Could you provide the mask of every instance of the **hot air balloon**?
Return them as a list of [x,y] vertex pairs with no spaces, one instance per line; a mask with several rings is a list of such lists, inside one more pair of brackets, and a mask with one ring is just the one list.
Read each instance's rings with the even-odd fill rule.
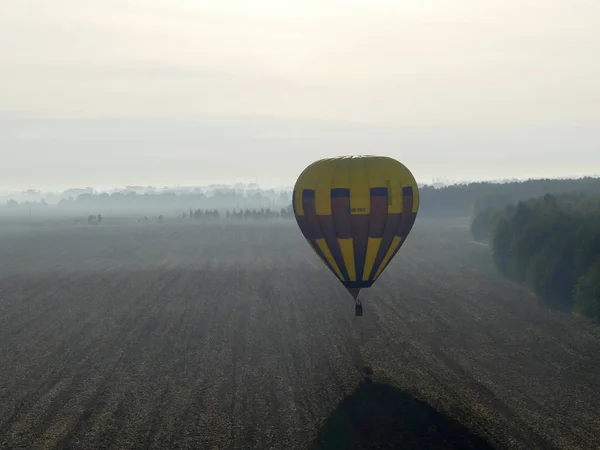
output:
[[293,193],[293,209],[298,226],[311,247],[334,275],[339,279],[355,300],[355,314],[362,317],[362,305],[358,297],[360,290],[372,286],[404,243],[415,221],[419,205],[419,193],[417,184],[411,172],[401,163],[393,158],[381,156],[362,155],[328,158],[316,161],[305,168],[296,181]]

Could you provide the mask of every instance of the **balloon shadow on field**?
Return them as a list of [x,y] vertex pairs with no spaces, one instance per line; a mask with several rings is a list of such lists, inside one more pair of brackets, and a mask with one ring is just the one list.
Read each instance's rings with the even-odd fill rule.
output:
[[439,412],[426,403],[388,384],[365,380],[359,384],[356,390],[342,400],[336,409],[328,416],[311,447],[312,450],[349,449],[409,449],[413,450],[426,449],[474,449],[483,450],[496,448],[483,438],[465,427],[453,419]]

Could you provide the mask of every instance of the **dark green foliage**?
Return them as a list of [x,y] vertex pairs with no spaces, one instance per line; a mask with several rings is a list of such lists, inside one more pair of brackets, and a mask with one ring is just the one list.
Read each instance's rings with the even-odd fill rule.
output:
[[[419,215],[425,217],[474,217],[479,213],[490,208],[497,210],[508,204],[542,196],[548,193],[553,194],[569,194],[575,199],[582,194],[593,193],[600,195],[600,178],[585,177],[580,179],[541,179],[518,182],[495,183],[491,182],[480,182],[452,185],[439,188],[428,185],[420,186],[420,204]],[[597,204],[600,197],[589,200]],[[587,206],[579,205],[580,207],[587,208]],[[579,201],[572,201],[574,205]]]
[[[494,212],[502,211],[505,206],[513,202],[515,197],[514,195],[505,194],[501,193],[494,193],[478,199],[473,202],[472,207],[472,216],[475,217],[481,213],[488,211],[496,211]],[[499,187],[504,185],[498,185]]]
[[486,210],[479,213],[473,221],[472,230],[473,234],[492,231],[492,249],[494,262],[501,273],[529,287],[550,305],[566,310],[575,310],[596,319],[600,318],[600,195],[567,194],[557,196],[547,195],[508,206],[501,211]]
[[582,277],[580,277],[576,284],[574,294],[575,311],[579,313],[593,318],[600,322],[600,257],[596,261]]
[[470,229],[473,236],[476,240],[488,240],[500,221],[507,215],[503,209],[498,210],[491,207],[479,212],[472,221]]

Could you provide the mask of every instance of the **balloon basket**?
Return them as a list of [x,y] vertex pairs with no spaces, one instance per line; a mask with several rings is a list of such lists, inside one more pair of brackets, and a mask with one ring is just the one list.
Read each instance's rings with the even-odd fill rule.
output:
[[363,311],[362,304],[357,299],[357,302],[355,306],[355,316],[363,316]]

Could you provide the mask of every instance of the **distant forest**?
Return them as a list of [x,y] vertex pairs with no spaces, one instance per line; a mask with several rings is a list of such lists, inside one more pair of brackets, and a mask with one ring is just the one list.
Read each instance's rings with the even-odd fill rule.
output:
[[419,216],[436,217],[475,217],[482,209],[486,209],[491,205],[504,205],[542,196],[546,194],[561,194],[570,193],[575,194],[596,193],[600,194],[600,178],[586,177],[577,179],[533,179],[525,181],[504,183],[482,182],[452,185],[439,188],[431,186],[424,186],[420,188],[421,194],[421,205],[419,211]]
[[[129,188],[109,193],[97,193],[91,189],[73,190],[47,196],[37,191],[29,191],[18,197],[5,198],[5,207],[1,210],[14,212],[49,211],[108,215],[112,213],[119,215],[153,213],[175,216],[199,210],[217,210],[220,217],[226,217],[228,210],[230,218],[239,218],[239,211],[243,211],[242,217],[247,209],[260,216],[259,211],[271,210],[270,216],[291,217],[281,211],[290,211],[292,189],[262,189],[255,185],[238,185],[182,189]],[[490,206],[497,205],[501,206],[549,194],[578,194],[600,193],[600,178],[587,177],[578,179],[543,179],[501,183],[487,182],[465,183],[439,187],[424,185],[420,187],[421,202],[418,216],[443,218],[460,217],[474,217]]]
[[471,232],[476,239],[488,241],[492,248],[494,263],[501,273],[533,290],[542,299],[551,306],[585,315],[600,321],[600,193],[592,190],[544,196],[502,205],[499,197],[491,197],[479,202],[479,211],[472,221]]
[[[47,200],[42,193],[31,191],[22,194],[20,199],[12,198],[7,199],[5,211],[19,212],[40,211],[70,213],[100,213],[106,216],[113,215],[128,216],[126,215],[163,214],[167,216],[179,216],[183,213],[199,211],[216,210],[225,217],[227,210],[255,210],[268,209],[274,211],[281,211],[291,205],[291,190],[261,189],[255,185],[244,186],[212,186],[205,188],[174,189],[134,188],[98,193],[91,189],[73,190],[51,195],[53,202]],[[198,213],[197,217],[212,217],[211,215]]]

